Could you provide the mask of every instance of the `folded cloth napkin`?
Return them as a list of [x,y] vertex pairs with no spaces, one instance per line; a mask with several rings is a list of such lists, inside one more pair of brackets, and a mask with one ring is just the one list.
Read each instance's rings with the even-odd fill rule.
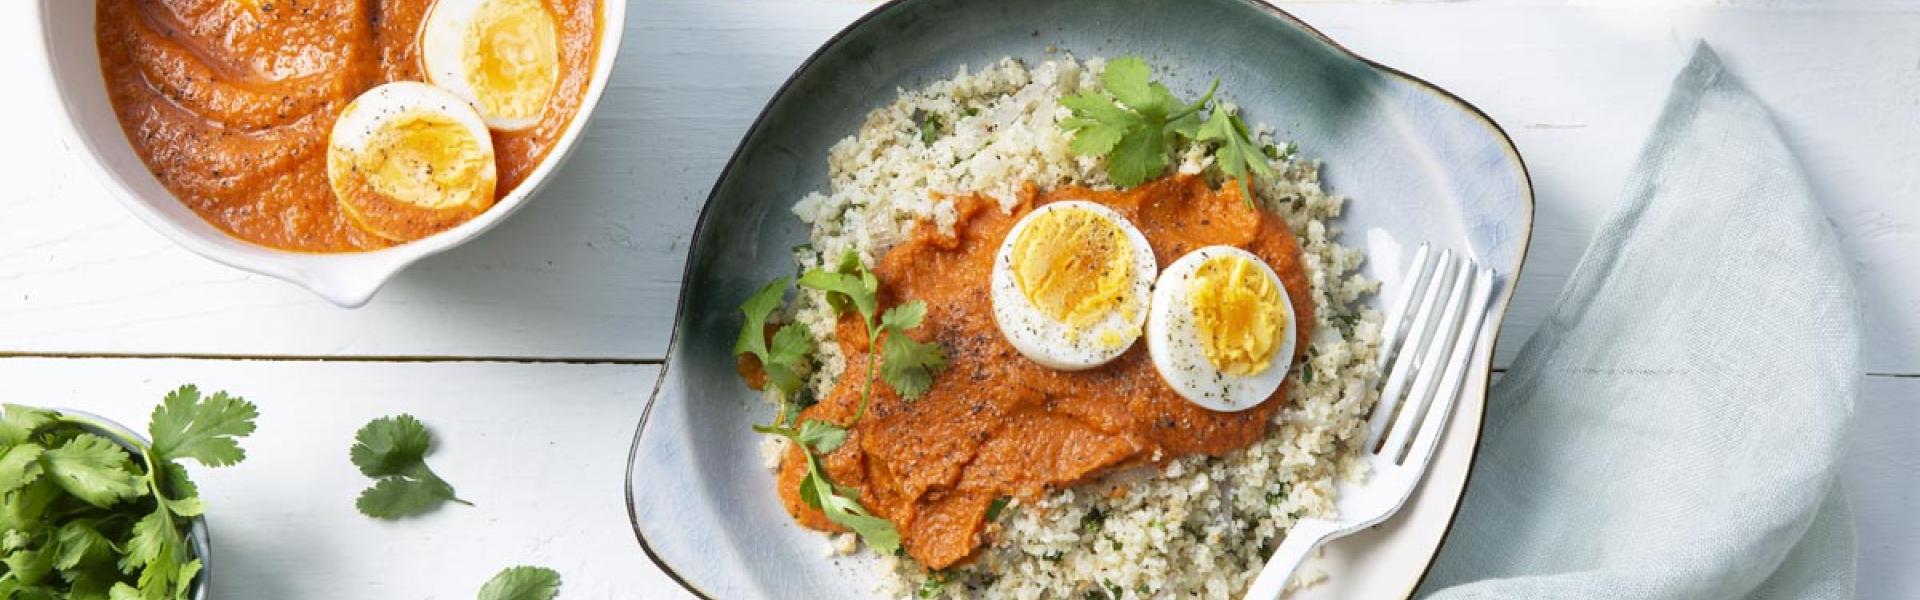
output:
[[1577,266],[1554,309],[1491,395],[1477,463],[1455,525],[1421,593],[1431,598],[1674,598],[1851,598],[1853,594],[1853,525],[1835,475],[1845,450],[1858,379],[1858,323],[1853,291],[1835,235],[1766,111],[1702,43],[1676,81],[1666,106],[1632,173],[1623,198]]

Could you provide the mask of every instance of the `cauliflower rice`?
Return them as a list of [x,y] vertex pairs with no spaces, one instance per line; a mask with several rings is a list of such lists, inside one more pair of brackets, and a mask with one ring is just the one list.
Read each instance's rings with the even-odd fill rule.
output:
[[[1357,273],[1363,254],[1335,242],[1342,199],[1323,192],[1316,163],[1284,154],[1271,162],[1279,176],[1251,188],[1264,207],[1286,217],[1300,245],[1316,311],[1308,357],[1292,369],[1288,398],[1265,439],[1222,457],[1191,456],[1165,462],[1163,468],[1125,471],[1029,505],[1014,499],[988,527],[988,541],[972,561],[932,574],[905,557],[880,556],[888,597],[953,598],[1230,598],[1244,592],[1273,548],[1298,518],[1334,516],[1335,479],[1365,477],[1357,446],[1364,439],[1367,412],[1375,402],[1380,314],[1358,302],[1378,286]],[[794,251],[799,267],[815,267],[851,248],[870,265],[925,219],[951,233],[957,216],[949,196],[979,193],[998,199],[1004,211],[1014,206],[1026,181],[1045,189],[1070,184],[1110,189],[1101,159],[1075,156],[1057,122],[1070,114],[1059,99],[1098,86],[1104,60],[1055,57],[1031,67],[1011,57],[974,74],[963,68],[952,78],[900,93],[895,101],[870,113],[858,132],[834,145],[828,158],[831,191],[802,197],[792,211],[812,226],[811,243]],[[788,316],[818,335],[819,363],[809,382],[823,396],[846,363],[830,338],[836,320],[821,291],[803,290]],[[1175,164],[1178,171],[1220,177],[1205,144],[1188,144]],[[949,131],[929,145],[921,141],[919,123],[931,114]],[[830,536],[832,552],[849,553],[857,546],[852,533]],[[768,436],[768,465],[776,465],[786,439]],[[1272,132],[1261,126],[1255,143],[1272,143]],[[1304,569],[1295,584],[1323,577]]]

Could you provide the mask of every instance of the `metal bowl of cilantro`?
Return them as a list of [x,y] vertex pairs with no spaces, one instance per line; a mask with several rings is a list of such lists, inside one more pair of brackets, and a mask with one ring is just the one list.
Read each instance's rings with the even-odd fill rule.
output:
[[204,600],[210,596],[212,558],[204,505],[182,461],[190,460],[204,467],[222,467],[240,462],[246,456],[236,441],[254,430],[257,411],[253,404],[220,391],[206,397],[191,385],[172,391],[154,411],[145,435],[103,417],[79,411],[0,405],[0,557],[0,598]]

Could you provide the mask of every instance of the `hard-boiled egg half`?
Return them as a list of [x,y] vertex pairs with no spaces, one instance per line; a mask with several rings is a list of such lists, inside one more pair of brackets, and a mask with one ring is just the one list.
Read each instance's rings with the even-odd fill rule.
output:
[[420,40],[420,54],[428,82],[445,89],[471,103],[490,127],[500,130],[521,130],[537,124],[558,84],[560,72],[557,21],[541,0],[436,0],[426,18]]
[[1120,214],[1094,202],[1067,200],[1043,205],[1018,221],[996,253],[991,275],[990,293],[995,321],[1006,338],[1023,355],[1046,367],[1063,370],[1081,370],[1104,364],[1121,355],[1141,334],[1157,264],[1146,237]]
[[1257,255],[1233,246],[1207,246],[1182,257],[1164,269],[1153,292],[1147,335],[1149,355],[1164,381],[1185,399],[1217,412],[1249,409],[1272,396],[1284,381],[1292,360],[1295,346],[1295,317],[1287,290],[1269,265]]
[[439,88],[416,82],[393,82],[374,87],[348,105],[335,123],[328,142],[327,173],[337,201],[345,214],[361,229],[387,239],[402,242],[417,239],[460,224],[486,211],[493,204],[497,179],[494,150],[487,126],[467,103]]

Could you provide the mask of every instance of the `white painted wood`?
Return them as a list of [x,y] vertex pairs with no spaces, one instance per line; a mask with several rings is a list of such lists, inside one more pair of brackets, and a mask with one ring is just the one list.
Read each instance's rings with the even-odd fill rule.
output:
[[[872,5],[854,0],[667,0],[634,3],[620,67],[585,145],[551,189],[493,233],[409,270],[362,311],[339,310],[287,284],[230,270],[173,247],[117,207],[49,125],[60,116],[33,60],[0,60],[0,81],[17,83],[0,101],[12,135],[0,148],[0,260],[0,353],[649,358],[662,356],[692,219],[733,146],[767,97],[811,49]],[[181,380],[234,390],[260,403],[265,413],[247,465],[200,472],[212,510],[223,598],[465,598],[498,568],[521,562],[548,564],[567,576],[567,598],[684,598],[644,560],[626,525],[621,488],[627,442],[657,372],[653,366],[618,365],[0,358],[11,401],[76,406],[139,425],[160,393]],[[1514,136],[1531,168],[1540,199],[1534,246],[1497,360],[1507,362],[1543,315],[1613,198],[1693,39],[1706,38],[1774,111],[1851,253],[1864,311],[1869,372],[1920,374],[1920,144],[1920,2],[1787,0],[1512,0],[1387,6],[1333,2],[1290,5],[1300,16],[1361,53],[1443,85],[1485,109]],[[1858,406],[1857,442],[1844,473],[1859,523],[1861,598],[1920,598],[1920,520],[1912,516],[1920,475],[1920,378],[1869,377]],[[354,428],[374,416],[404,411],[425,417],[444,443],[432,463],[480,507],[455,507],[412,522],[385,525],[356,516],[350,500],[364,484],[344,458]],[[0,4],[0,54],[31,57],[37,24],[23,18],[27,1]]]
[[[619,70],[583,149],[548,191],[494,233],[409,270],[362,311],[342,311],[283,283],[221,267],[173,247],[132,219],[89,180],[89,169],[48,133],[57,114],[46,89],[0,96],[22,143],[0,145],[0,178],[19,188],[0,200],[0,338],[11,351],[383,356],[395,355],[652,358],[662,355],[691,223],[713,179],[761,104],[807,52],[871,5],[841,0],[634,3]],[[1540,3],[1376,5],[1310,4],[1293,7],[1302,17],[1364,54],[1440,83],[1485,108],[1513,134],[1532,168],[1540,199],[1534,247],[1497,361],[1504,365],[1540,318],[1609,205],[1693,38],[1708,38],[1776,111],[1852,252],[1868,324],[1867,365],[1875,373],[1920,373],[1920,277],[1920,150],[1920,52],[1910,33],[1920,29],[1920,5],[1898,2],[1819,3],[1746,0],[1737,8],[1625,9]],[[33,23],[0,17],[0,53],[33,41]],[[0,81],[36,81],[39,66],[29,60],[0,63]]]
[[1916,507],[1920,507],[1920,378],[1867,377],[1856,405],[1855,442],[1842,473],[1855,519],[1857,538],[1858,599],[1920,598],[1920,537],[1920,519],[1915,516]]
[[[689,597],[647,561],[631,532],[624,501],[625,467],[631,436],[659,371],[653,366],[492,363],[434,363],[0,358],[0,380],[8,383],[5,401],[84,409],[144,431],[149,412],[165,392],[188,382],[241,395],[260,406],[259,429],[241,442],[249,456],[239,465],[215,470],[189,465],[209,508],[216,598],[293,600],[473,598],[480,585],[504,567],[520,564],[547,566],[562,573],[564,599]],[[437,442],[428,464],[476,506],[449,505],[419,518],[387,523],[364,517],[352,505],[369,482],[347,459],[356,429],[375,417],[411,413],[428,425]]]

